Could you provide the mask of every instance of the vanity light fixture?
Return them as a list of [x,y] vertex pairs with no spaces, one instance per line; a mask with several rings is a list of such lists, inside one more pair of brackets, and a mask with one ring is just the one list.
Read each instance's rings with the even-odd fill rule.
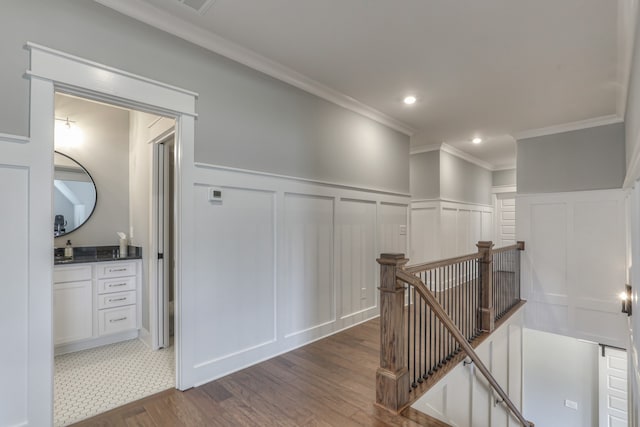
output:
[[480,144],[482,142],[482,138],[478,137],[474,137],[472,140],[472,143],[475,144]]
[[625,291],[620,293],[620,297],[622,304],[622,313],[626,313],[629,316],[633,315],[632,314],[632,287],[629,285],[625,285]]
[[75,123],[77,122],[70,120],[68,118],[55,118],[55,126],[54,145],[57,147],[72,147],[80,145],[83,141],[83,134],[80,128]]
[[403,100],[404,104],[409,105],[414,105],[417,100],[417,98],[416,97],[412,95],[407,95]]

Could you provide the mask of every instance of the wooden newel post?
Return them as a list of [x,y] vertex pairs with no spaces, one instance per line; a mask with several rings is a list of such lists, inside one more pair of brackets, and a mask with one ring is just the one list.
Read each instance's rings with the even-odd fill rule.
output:
[[404,286],[396,280],[396,270],[403,267],[408,261],[403,254],[382,254],[377,261],[381,266],[380,295],[380,336],[381,340],[380,353],[380,365],[376,374],[376,403],[381,406],[392,411],[397,412],[408,402],[410,385],[408,369],[405,351],[405,339],[403,318],[405,301],[404,292]]
[[495,329],[495,309],[493,305],[493,270],[492,249],[494,245],[492,241],[479,241],[476,246],[478,247],[478,251],[482,254],[482,258],[479,260],[480,264],[481,283],[480,296],[480,325],[482,331],[491,332]]

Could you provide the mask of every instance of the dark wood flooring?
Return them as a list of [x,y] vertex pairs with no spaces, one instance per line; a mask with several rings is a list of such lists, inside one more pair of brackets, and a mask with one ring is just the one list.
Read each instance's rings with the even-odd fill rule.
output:
[[375,374],[379,361],[379,320],[375,319],[365,323],[204,385],[184,392],[169,390],[123,406],[74,425],[77,426],[250,426],[447,426],[411,410],[405,413],[408,418],[390,413],[375,405]]

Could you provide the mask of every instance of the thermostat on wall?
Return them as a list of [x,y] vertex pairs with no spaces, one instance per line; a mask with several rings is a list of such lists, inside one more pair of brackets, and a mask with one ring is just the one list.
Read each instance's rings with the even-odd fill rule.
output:
[[220,188],[214,187],[209,187],[208,190],[208,201],[209,201],[216,204],[221,204],[223,199],[222,196],[222,191]]

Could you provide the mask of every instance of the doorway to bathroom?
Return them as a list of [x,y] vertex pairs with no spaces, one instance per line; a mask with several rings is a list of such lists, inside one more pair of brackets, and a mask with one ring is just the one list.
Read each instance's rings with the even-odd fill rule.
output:
[[[71,192],[77,185],[69,177],[73,168],[66,164],[60,168],[67,178],[66,185],[54,185],[54,209],[59,223],[67,224],[73,215],[65,212],[91,211],[84,223],[71,232],[68,225],[63,233],[60,224],[53,244],[61,250],[67,241],[72,243],[72,255],[54,259],[54,426],[64,426],[147,396],[176,386],[176,361],[173,340],[173,305],[175,289],[175,119],[169,117],[59,92],[55,93],[55,122],[63,127],[55,136],[54,149],[66,159],[72,159],[92,180],[95,191],[95,206],[79,209],[83,202]],[[57,215],[58,203],[65,208]],[[57,179],[58,164],[53,168]]]

